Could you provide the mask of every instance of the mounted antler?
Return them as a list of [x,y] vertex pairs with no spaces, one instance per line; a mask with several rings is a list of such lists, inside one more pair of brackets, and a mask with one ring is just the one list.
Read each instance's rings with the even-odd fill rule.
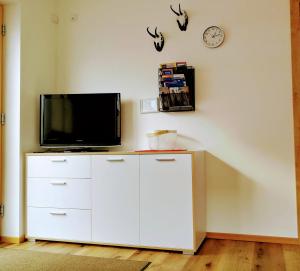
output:
[[157,31],[157,27],[155,28],[155,32],[154,34],[149,31],[149,27],[147,27],[147,32],[153,39],[154,37],[154,45],[157,51],[160,52],[161,52],[164,46],[164,38],[161,32],[158,35]]
[[149,31],[149,27],[147,27],[147,31],[150,36],[154,38],[158,38],[159,37],[157,33],[157,26],[155,29],[155,34],[153,34]]
[[179,12],[175,11],[172,6],[171,4],[170,6],[171,10],[178,16],[177,22],[179,27],[181,31],[185,31],[187,30],[188,20],[188,16],[186,12],[187,11],[183,11],[181,10],[181,6],[179,3]]
[[170,5],[171,10],[178,16],[183,15],[183,12],[182,14],[180,3],[179,5],[179,12],[175,11],[172,7],[172,5]]

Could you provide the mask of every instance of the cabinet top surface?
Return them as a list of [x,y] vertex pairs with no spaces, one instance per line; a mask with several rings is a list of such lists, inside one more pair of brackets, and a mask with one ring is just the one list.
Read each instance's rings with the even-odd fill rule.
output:
[[202,150],[193,151],[130,151],[110,152],[44,152],[26,153],[26,156],[57,156],[61,155],[65,156],[70,155],[70,156],[87,155],[139,155],[168,154],[193,154],[200,151],[204,151]]

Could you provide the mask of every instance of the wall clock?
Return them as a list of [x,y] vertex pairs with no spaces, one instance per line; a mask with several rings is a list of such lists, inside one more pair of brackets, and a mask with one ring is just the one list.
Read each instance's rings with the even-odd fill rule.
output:
[[224,41],[225,37],[225,33],[224,30],[217,26],[210,26],[204,31],[203,36],[203,41],[206,47],[212,48],[216,48],[220,46]]

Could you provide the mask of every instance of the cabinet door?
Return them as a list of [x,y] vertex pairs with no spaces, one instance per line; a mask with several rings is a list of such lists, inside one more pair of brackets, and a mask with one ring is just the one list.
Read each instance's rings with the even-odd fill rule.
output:
[[100,155],[92,157],[92,170],[93,174],[92,189],[92,238],[93,242],[116,244],[122,244],[135,245],[139,244],[139,155],[126,155],[118,156]]
[[146,246],[163,247],[161,248],[193,249],[193,228],[192,205],[192,164],[191,155],[187,154],[181,155],[145,155],[140,157],[140,237],[141,245]]

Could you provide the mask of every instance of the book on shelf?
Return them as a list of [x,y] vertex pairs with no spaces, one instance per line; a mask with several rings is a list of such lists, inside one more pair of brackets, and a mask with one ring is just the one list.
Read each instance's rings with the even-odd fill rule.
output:
[[167,87],[182,87],[186,86],[186,81],[181,79],[175,79],[168,81],[164,81],[164,86]]
[[160,77],[164,80],[169,80],[174,78],[173,75],[174,74],[170,75],[163,75]]
[[173,75],[173,69],[163,69],[161,70],[162,74],[163,75]]
[[182,61],[178,62],[168,63],[160,64],[160,68],[165,69],[171,68],[182,67],[187,67],[187,62],[185,61]]
[[172,93],[176,93],[174,94],[179,93],[189,93],[189,87],[185,86],[186,87],[173,87],[169,88],[169,92]]
[[181,79],[185,80],[185,75],[183,74],[174,74],[173,77],[175,79]]
[[176,63],[164,63],[166,64],[162,64],[161,63],[160,68],[165,69],[172,68],[176,68],[177,67]]
[[169,75],[163,75],[160,77],[164,80],[165,78],[166,80],[173,79],[180,79],[185,80],[185,75],[183,74],[171,74]]
[[176,62],[176,67],[186,67],[187,66],[187,62],[183,61],[181,62]]

